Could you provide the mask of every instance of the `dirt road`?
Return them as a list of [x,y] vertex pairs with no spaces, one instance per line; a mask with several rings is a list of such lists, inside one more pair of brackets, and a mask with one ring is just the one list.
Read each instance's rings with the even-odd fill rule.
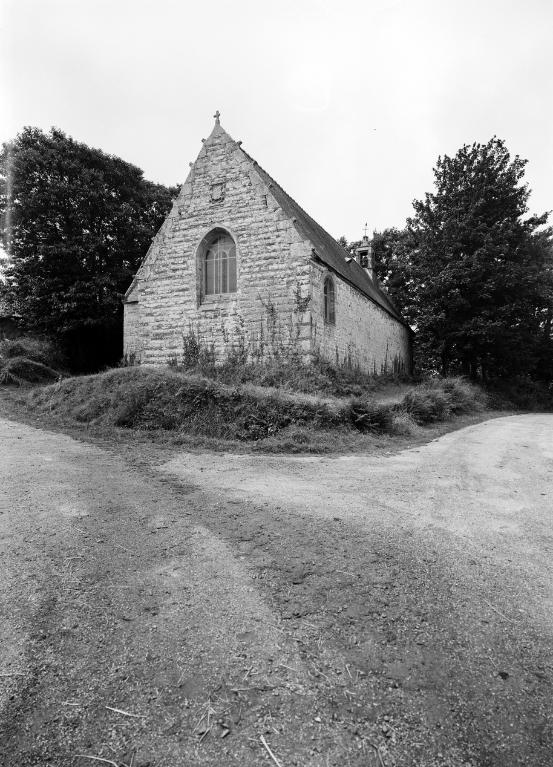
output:
[[387,767],[467,767],[553,764],[553,583],[552,578],[553,416],[532,415],[497,419],[449,434],[425,446],[384,457],[298,458],[188,453],[149,466],[70,438],[3,420],[0,428],[0,765],[10,767],[110,764],[157,767],[249,765]]

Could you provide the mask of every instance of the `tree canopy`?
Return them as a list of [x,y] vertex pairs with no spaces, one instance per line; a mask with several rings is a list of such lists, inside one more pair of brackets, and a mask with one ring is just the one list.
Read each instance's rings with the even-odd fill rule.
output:
[[526,161],[517,156],[512,159],[503,141],[495,137],[486,144],[464,145],[454,157],[440,157],[434,170],[436,191],[414,202],[415,216],[407,221],[413,247],[409,260],[409,277],[416,290],[415,316],[421,351],[427,359],[435,358],[444,374],[455,369],[474,376],[492,377],[535,372],[539,361],[538,345],[550,331],[553,290],[553,266],[550,229],[544,229],[548,215],[528,215],[529,188],[522,182]]
[[[412,325],[416,323],[416,290],[412,278],[410,266],[414,240],[411,232],[407,229],[399,229],[392,227],[379,232],[374,230],[371,239],[374,271],[379,282],[384,288],[406,321]],[[337,240],[354,257],[358,247],[362,244],[361,240],[348,242],[344,235]]]
[[[406,319],[416,331],[416,361],[419,369],[444,373],[460,373],[483,378],[508,378],[520,374],[547,381],[553,381],[553,263],[552,230],[546,226],[548,215],[528,215],[529,189],[523,182],[526,161],[517,156],[511,157],[503,141],[494,136],[487,144],[464,145],[453,157],[440,157],[434,170],[435,191],[414,202],[415,215],[409,219],[405,230],[389,229],[374,233],[372,241],[376,274]],[[358,243],[350,243],[347,249],[354,250]]]
[[0,210],[3,244],[10,257],[7,273],[8,286],[14,303],[29,329],[56,336],[66,343],[77,366],[91,369],[120,356],[122,311],[121,299],[167,212],[177,188],[168,188],[145,180],[141,170],[119,158],[77,142],[58,129],[46,133],[28,126],[12,141],[4,145],[0,154]]

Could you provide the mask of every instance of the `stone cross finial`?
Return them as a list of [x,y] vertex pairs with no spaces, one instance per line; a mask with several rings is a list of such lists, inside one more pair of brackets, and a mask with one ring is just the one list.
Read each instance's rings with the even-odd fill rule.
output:
[[215,120],[217,125],[221,124],[220,123],[220,113],[218,109],[214,115]]

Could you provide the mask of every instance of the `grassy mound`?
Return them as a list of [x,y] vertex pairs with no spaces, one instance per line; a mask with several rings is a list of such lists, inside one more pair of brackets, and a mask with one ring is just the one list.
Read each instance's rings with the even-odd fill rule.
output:
[[248,384],[233,386],[199,376],[186,374],[165,368],[126,367],[95,375],[72,378],[35,390],[28,395],[28,403],[33,410],[52,414],[74,422],[150,430],[162,429],[224,440],[258,441],[271,438],[282,432],[284,437],[299,445],[312,439],[315,431],[335,430],[410,435],[416,433],[420,426],[438,420],[443,420],[457,413],[477,411],[483,407],[483,396],[479,389],[459,379],[447,379],[422,385],[413,389],[399,402],[380,403],[369,396],[332,400]]
[[141,367],[116,369],[96,375],[68,379],[33,392],[29,395],[29,402],[34,409],[58,414],[83,423],[94,422],[129,428],[183,430],[189,433],[225,439],[260,440],[293,424],[329,427],[344,421],[343,413],[315,400],[261,392],[251,387],[232,387],[197,376],[187,376],[170,370]]

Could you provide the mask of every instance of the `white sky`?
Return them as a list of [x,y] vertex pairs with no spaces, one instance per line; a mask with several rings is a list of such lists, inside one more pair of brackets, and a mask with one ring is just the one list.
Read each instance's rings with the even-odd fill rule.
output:
[[13,137],[24,125],[61,128],[71,136],[138,165],[149,179],[169,184],[183,181],[213,123],[212,114],[219,108],[223,127],[313,216],[334,235],[358,239],[367,220],[371,229],[403,224],[413,201],[432,189],[432,169],[439,154],[454,154],[463,143],[485,142],[495,134],[506,140],[510,152],[529,159],[526,178],[533,192],[529,205],[535,213],[553,208],[553,1],[545,0],[278,0],[0,0],[2,16],[0,141]]

